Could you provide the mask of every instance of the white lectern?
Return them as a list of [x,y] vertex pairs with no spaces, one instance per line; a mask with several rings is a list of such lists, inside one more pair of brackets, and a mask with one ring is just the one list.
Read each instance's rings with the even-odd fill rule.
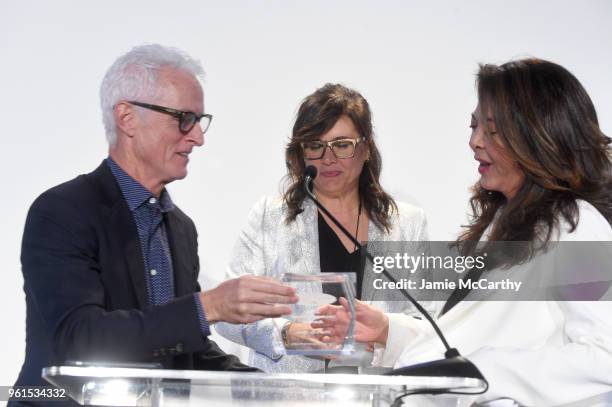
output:
[[[86,405],[145,406],[305,406],[390,406],[398,396],[408,393],[434,393],[448,390],[470,394],[482,392],[487,384],[478,379],[445,377],[415,377],[337,374],[279,374],[151,369],[96,366],[55,366],[43,369],[43,377],[57,387],[65,389],[67,394],[78,403]],[[457,395],[437,395],[432,397],[436,405],[457,405]],[[403,399],[409,403],[410,397]]]

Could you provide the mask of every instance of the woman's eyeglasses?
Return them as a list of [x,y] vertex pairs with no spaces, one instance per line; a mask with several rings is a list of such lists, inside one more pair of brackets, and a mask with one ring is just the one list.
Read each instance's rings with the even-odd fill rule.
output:
[[305,159],[312,160],[316,160],[321,159],[324,155],[326,147],[330,149],[336,158],[341,159],[352,158],[355,153],[357,144],[361,142],[364,139],[360,137],[356,139],[352,138],[342,139],[338,139],[330,141],[311,141],[301,142],[300,144],[303,150]]

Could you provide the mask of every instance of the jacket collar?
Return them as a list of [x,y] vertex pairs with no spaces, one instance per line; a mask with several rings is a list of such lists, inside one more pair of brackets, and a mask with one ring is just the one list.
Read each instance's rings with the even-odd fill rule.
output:
[[[100,166],[86,176],[94,182],[99,190],[100,202],[106,209],[107,223],[119,247],[123,248],[123,255],[140,309],[146,308],[149,304],[145,278],[144,262],[136,225],[131,212],[123,196],[116,180],[107,164],[103,161]],[[185,226],[188,221],[186,216],[177,208],[167,213],[165,217],[171,254],[173,261],[175,293],[177,297],[193,291],[193,279],[192,268],[197,274],[197,265],[189,263],[194,255],[190,248],[189,241],[185,234]]]
[[103,161],[94,171],[87,175],[98,186],[101,203],[107,210],[107,217],[106,222],[112,234],[112,238],[116,240],[117,246],[123,248],[124,262],[128,265],[128,270],[140,309],[145,309],[148,305],[148,297],[144,272],[144,263],[136,225],[129,208],[123,196],[116,180],[107,164]]

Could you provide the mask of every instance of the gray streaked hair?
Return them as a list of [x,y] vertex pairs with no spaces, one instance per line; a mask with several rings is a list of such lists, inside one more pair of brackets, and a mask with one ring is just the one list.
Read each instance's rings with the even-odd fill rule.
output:
[[157,44],[145,44],[133,48],[128,52],[117,59],[107,71],[101,84],[100,91],[100,102],[106,135],[109,145],[114,145],[117,137],[114,115],[114,106],[119,102],[125,100],[141,100],[149,102],[157,90],[157,78],[160,70],[166,68],[181,70],[191,74],[198,80],[203,80],[204,72],[200,62],[192,58],[182,50],[172,47],[168,47]]

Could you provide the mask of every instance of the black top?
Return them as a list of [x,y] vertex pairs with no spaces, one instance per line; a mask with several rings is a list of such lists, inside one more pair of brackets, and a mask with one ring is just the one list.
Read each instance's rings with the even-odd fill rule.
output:
[[[321,272],[333,272],[352,273],[356,274],[356,298],[360,300],[362,286],[364,265],[361,250],[357,249],[351,253],[348,252],[340,239],[333,230],[327,223],[320,212],[318,218],[319,247]],[[341,293],[336,293],[328,287],[323,286],[323,292],[339,297]]]

